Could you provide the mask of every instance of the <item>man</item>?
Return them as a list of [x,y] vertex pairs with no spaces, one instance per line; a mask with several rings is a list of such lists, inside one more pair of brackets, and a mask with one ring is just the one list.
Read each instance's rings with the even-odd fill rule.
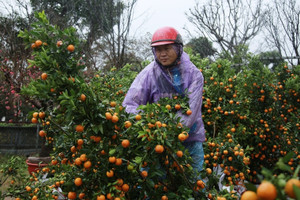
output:
[[192,111],[191,115],[185,115],[178,113],[183,123],[190,128],[189,137],[184,143],[185,146],[189,151],[195,163],[193,166],[197,171],[201,171],[204,159],[204,156],[202,144],[205,140],[205,133],[201,110],[202,105],[203,75],[190,60],[188,55],[183,50],[183,44],[181,36],[177,30],[171,27],[164,27],[157,30],[153,35],[151,45],[155,60],[143,69],[137,76],[129,89],[123,102],[123,105],[128,113],[138,113],[137,106],[156,102],[161,98],[167,97],[171,98],[175,95],[184,95],[186,90],[188,90],[189,106]]

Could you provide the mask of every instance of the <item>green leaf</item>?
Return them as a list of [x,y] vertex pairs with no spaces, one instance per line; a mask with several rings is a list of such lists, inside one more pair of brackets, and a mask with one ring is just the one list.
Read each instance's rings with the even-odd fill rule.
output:
[[295,185],[293,185],[293,189],[297,200],[299,200],[300,198],[300,188]]
[[147,179],[147,183],[151,188],[155,188],[154,187],[155,184],[153,180],[149,179]]
[[111,155],[115,154],[116,150],[117,149],[112,149],[109,151],[109,155]]
[[165,144],[170,147],[172,147],[172,144],[167,140],[165,140]]
[[293,175],[293,178],[298,178],[299,170],[300,172],[300,165],[298,165]]
[[255,185],[251,183],[245,183],[245,185],[247,189],[248,190],[256,192],[256,188],[257,189]]
[[282,159],[283,162],[286,163],[292,158],[294,157],[295,153],[294,152],[290,152],[286,154]]
[[63,100],[59,103],[62,105],[66,105],[70,102],[67,100]]
[[261,170],[262,175],[266,177],[267,178],[269,178],[273,176],[272,171],[266,168],[262,168],[262,172]]
[[102,123],[101,125],[100,123],[99,128],[100,131],[103,135],[104,132]]
[[276,165],[279,169],[293,173],[293,171],[289,168],[291,167],[285,164],[281,161],[278,161],[276,164]]
[[138,164],[142,163],[142,157],[137,156],[138,157],[135,157],[134,161],[137,165]]

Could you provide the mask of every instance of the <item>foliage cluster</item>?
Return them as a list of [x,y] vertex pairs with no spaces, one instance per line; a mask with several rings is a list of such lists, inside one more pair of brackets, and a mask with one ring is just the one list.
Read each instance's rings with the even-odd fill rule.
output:
[[[205,158],[204,170],[199,174],[195,174],[189,154],[182,145],[188,134],[188,128],[183,126],[175,113],[188,111],[187,99],[175,95],[173,99],[165,99],[153,104],[142,105],[138,114],[127,114],[121,104],[127,90],[136,75],[128,64],[119,70],[113,68],[109,73],[96,75],[88,79],[83,76],[84,65],[79,51],[80,42],[76,37],[74,28],[59,30],[56,26],[51,26],[43,13],[36,13],[38,22],[32,25],[33,30],[21,32],[20,36],[34,49],[33,58],[29,61],[32,66],[38,66],[43,72],[41,78],[34,80],[26,87],[22,89],[23,94],[44,101],[46,106],[31,113],[33,123],[41,123],[43,127],[40,135],[46,138],[47,145],[53,145],[52,160],[48,166],[31,175],[21,183],[12,195],[22,199],[57,199],[61,197],[71,199],[141,199],[148,197],[155,199],[237,199],[240,194],[238,190],[245,180],[258,185],[265,178],[277,184],[277,179],[272,179],[270,174],[282,174],[281,179],[286,181],[293,176],[298,176],[299,154],[299,91],[299,66],[289,69],[286,65],[278,67],[278,71],[274,74],[254,57],[247,66],[242,66],[242,71],[237,74],[228,60],[219,60],[210,64],[208,60],[191,55],[192,60],[202,72],[205,78],[203,101],[203,119],[205,123],[207,141],[204,143]],[[262,169],[275,167],[277,162],[281,167],[274,171],[265,173]],[[287,195],[280,192],[279,198]],[[220,183],[228,188],[219,187]],[[205,178],[205,184],[199,177]],[[282,187],[278,186],[278,190],[282,191]],[[283,161],[278,159],[285,156]],[[43,178],[47,173],[47,179]]]

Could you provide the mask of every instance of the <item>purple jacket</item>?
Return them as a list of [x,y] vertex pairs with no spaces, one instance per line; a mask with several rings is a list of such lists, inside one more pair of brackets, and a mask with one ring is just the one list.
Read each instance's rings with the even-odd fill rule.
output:
[[189,106],[193,113],[189,116],[178,112],[178,116],[182,118],[182,123],[190,128],[189,136],[187,142],[197,141],[204,142],[205,140],[205,133],[201,110],[202,104],[202,96],[204,80],[202,73],[190,60],[189,56],[184,51],[181,56],[180,64],[170,68],[164,68],[155,61],[154,61],[144,68],[137,76],[129,89],[123,102],[123,105],[128,113],[135,113],[139,112],[136,110],[139,105],[156,102],[161,98],[167,97],[171,98],[175,94],[183,94],[188,87],[189,99]]

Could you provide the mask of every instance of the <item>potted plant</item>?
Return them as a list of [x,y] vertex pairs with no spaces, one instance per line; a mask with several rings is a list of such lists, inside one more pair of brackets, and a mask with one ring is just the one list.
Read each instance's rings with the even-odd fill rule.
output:
[[40,151],[38,154],[38,156],[28,156],[26,162],[26,163],[28,166],[28,170],[31,175],[34,172],[36,172],[44,167],[46,167],[51,161],[50,153],[52,148],[52,145],[46,145],[45,142],[45,135],[43,135],[43,130],[39,131],[39,123],[37,126],[37,131],[42,138],[41,150]]

